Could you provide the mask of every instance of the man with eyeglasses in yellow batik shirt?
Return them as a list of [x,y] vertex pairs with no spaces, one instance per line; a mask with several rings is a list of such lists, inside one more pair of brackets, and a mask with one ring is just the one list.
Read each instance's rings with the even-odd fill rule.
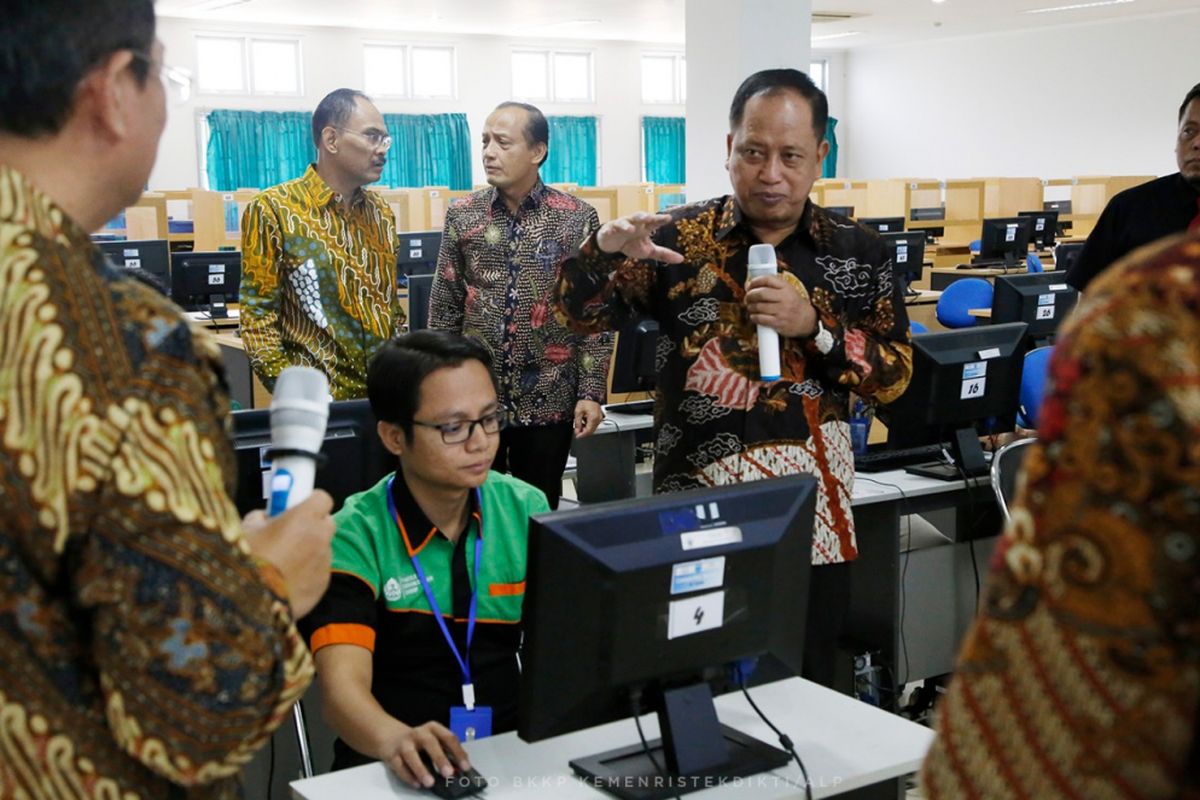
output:
[[303,176],[263,191],[248,206],[243,219],[242,274],[240,293],[242,338],[253,369],[269,391],[283,367],[298,364],[318,368],[327,374],[334,399],[354,399],[366,396],[366,365],[371,355],[400,328],[405,318],[398,299],[395,259],[396,226],[390,207],[379,195],[364,188],[380,178],[392,142],[380,112],[362,92],[339,88],[325,97],[314,112],[311,128],[318,155]]
[[550,510],[544,494],[532,485],[491,469],[508,413],[498,397],[490,352],[480,342],[449,331],[421,330],[390,340],[371,360],[368,372],[368,395],[383,445],[397,457],[398,468],[371,488],[350,497],[336,516],[331,588],[301,625],[316,659],[325,716],[336,734],[333,769],[341,769],[379,759],[410,785],[431,785],[433,777],[421,763],[420,752],[428,753],[434,769],[450,778],[449,769],[470,767],[458,741],[515,729],[528,518]]

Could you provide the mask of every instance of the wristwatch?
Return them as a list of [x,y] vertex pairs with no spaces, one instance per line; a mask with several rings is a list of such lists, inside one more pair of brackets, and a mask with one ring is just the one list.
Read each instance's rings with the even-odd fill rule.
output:
[[826,355],[830,353],[834,346],[834,339],[832,334],[823,326],[822,322],[818,318],[816,330],[811,337],[817,349],[822,355]]

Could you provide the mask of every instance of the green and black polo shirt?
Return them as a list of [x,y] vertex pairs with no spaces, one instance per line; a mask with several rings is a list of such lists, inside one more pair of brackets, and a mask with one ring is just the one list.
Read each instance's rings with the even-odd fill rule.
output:
[[[528,517],[550,510],[542,492],[518,479],[491,471],[481,489],[482,510],[471,492],[471,520],[455,545],[433,526],[412,496],[398,470],[392,489],[395,506],[408,534],[405,538],[388,511],[386,477],[370,489],[350,497],[335,516],[336,534],[333,543],[333,574],[329,590],[301,625],[314,653],[331,644],[353,644],[373,652],[372,693],[386,712],[413,727],[432,720],[448,725],[450,707],[462,703],[460,668],[433,616],[409,555],[416,554],[460,653],[465,653],[475,542],[483,523],[483,548],[478,580],[477,619],[470,660],[478,704],[493,707],[493,733],[515,729],[519,673],[516,656],[520,641],[520,619],[525,586]],[[339,740],[335,746],[334,769],[368,761]]]

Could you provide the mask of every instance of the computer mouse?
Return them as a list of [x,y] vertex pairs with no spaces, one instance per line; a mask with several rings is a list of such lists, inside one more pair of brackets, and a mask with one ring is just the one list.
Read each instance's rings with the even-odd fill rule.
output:
[[481,775],[473,768],[464,771],[457,769],[452,777],[448,778],[442,776],[434,766],[430,757],[426,752],[421,751],[420,756],[425,767],[434,778],[434,784],[428,790],[438,797],[450,799],[479,795],[488,785],[488,780]]

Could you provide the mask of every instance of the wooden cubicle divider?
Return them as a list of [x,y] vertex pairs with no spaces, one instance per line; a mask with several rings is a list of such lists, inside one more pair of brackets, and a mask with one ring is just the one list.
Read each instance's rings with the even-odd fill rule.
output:
[[654,191],[653,210],[657,212],[667,208],[686,203],[686,188],[684,184],[655,184]]
[[595,208],[601,225],[618,217],[619,190],[615,188],[580,187],[568,192]]
[[984,212],[985,217],[1013,217],[1024,211],[1041,211],[1044,193],[1042,179],[1036,178],[982,177],[985,185]]
[[241,220],[250,201],[260,192],[256,189],[239,189],[233,192],[219,192],[203,190],[194,190],[192,200],[195,249],[199,251],[213,251],[225,248],[241,249]]
[[1077,237],[1086,236],[1094,228],[1097,218],[1112,197],[1121,191],[1153,180],[1155,176],[1076,176],[1071,186],[1072,213],[1070,217],[1072,224],[1072,234]]
[[130,240],[149,239],[167,239],[168,233],[166,199],[163,193],[153,192],[145,192],[135,204],[125,209],[125,228],[106,228],[105,233],[121,235]]
[[869,215],[862,213],[869,206],[868,187],[868,181],[853,181],[837,179],[821,179],[814,184],[822,197],[824,206],[854,206],[856,217]]

